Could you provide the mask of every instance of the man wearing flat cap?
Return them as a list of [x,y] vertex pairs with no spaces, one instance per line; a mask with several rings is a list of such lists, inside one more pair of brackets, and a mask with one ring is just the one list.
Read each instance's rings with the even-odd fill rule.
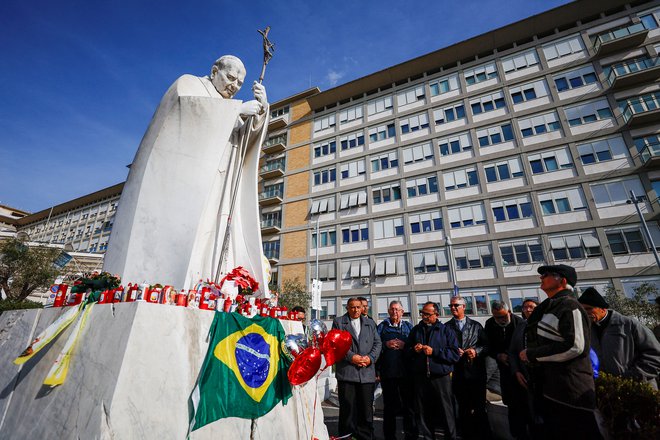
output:
[[577,281],[577,276],[573,267],[561,264],[538,267],[541,281],[540,288],[549,296],[533,312],[528,319],[525,334],[528,347],[519,353],[520,360],[529,364],[532,390],[534,394],[538,412],[543,419],[543,429],[549,438],[579,439],[598,439],[602,438],[597,427],[594,411],[596,404],[592,367],[589,356],[590,348],[589,320],[585,311],[574,298],[573,289]]
[[594,287],[589,287],[583,293],[578,300],[593,322],[591,329],[591,346],[597,354],[600,361],[600,371],[649,383],[653,388],[657,389],[656,378],[660,371],[660,344],[650,330],[635,319],[621,314],[614,310],[610,310],[607,302]]

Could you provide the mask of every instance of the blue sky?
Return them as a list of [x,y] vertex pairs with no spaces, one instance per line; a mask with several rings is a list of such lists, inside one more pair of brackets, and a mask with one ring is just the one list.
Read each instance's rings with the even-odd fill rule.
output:
[[[261,66],[261,38],[256,30],[271,25],[270,37],[277,47],[264,81],[271,103],[313,86],[327,89],[569,2],[565,0],[545,0],[381,1],[272,1],[68,0],[2,0],[0,8],[0,204],[35,212],[126,180],[127,169],[162,95],[176,78],[185,73],[205,75],[218,55],[230,53],[241,57],[247,68],[246,86],[258,77]],[[248,86],[237,97],[250,100]]]

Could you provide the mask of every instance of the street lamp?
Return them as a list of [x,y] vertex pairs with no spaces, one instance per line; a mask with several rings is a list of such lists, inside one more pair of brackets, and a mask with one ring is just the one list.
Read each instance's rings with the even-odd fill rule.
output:
[[447,236],[445,241],[448,253],[448,260],[450,272],[451,280],[453,283],[453,289],[452,296],[458,296],[459,292],[458,286],[457,282],[456,269],[454,265],[455,262],[453,252],[451,239]]
[[631,189],[630,194],[631,198],[625,201],[628,204],[634,204],[638,215],[644,230],[645,234],[655,258],[657,266],[660,268],[660,256],[659,256],[646,222],[639,206],[639,203],[646,200],[646,195],[635,196],[634,191]]

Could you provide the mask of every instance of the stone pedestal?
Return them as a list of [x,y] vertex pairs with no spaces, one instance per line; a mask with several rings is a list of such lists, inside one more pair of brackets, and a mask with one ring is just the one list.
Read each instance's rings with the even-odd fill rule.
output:
[[[6,312],[0,315],[0,439],[32,438],[37,439],[185,439],[188,423],[188,398],[192,390],[208,347],[206,336],[215,312],[139,302],[95,305],[73,356],[68,378],[63,385],[53,388],[42,385],[43,381],[65,342],[73,325],[23,366],[16,366],[12,362],[35,336],[61,315],[65,309],[52,309]],[[311,381],[303,387],[295,387],[293,396],[286,405],[280,404],[265,416],[257,420],[254,439],[271,440],[276,438],[309,440],[314,436],[321,440],[328,438],[315,382]],[[249,439],[251,420],[228,418],[203,427],[192,434],[191,439]]]

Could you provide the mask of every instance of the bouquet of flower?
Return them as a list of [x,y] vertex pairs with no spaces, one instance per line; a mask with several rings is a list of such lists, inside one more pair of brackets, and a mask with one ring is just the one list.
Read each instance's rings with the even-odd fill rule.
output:
[[253,293],[257,291],[259,287],[259,283],[252,277],[248,271],[241,266],[238,266],[230,272],[221,280],[220,285],[221,289],[225,281],[234,281],[236,285],[241,291],[244,295]]

